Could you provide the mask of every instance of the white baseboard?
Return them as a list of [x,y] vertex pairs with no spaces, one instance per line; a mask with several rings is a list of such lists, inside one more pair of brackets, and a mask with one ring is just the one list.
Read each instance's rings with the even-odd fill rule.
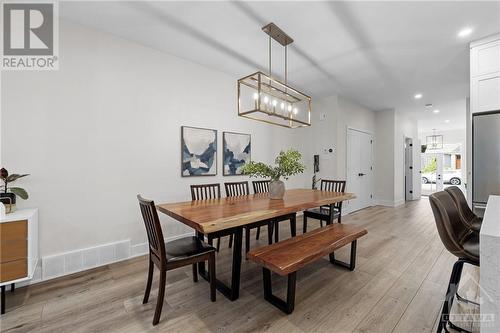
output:
[[[117,242],[104,244],[88,248],[80,249],[43,257],[38,262],[33,279],[27,282],[19,283],[19,287],[30,284],[33,284],[75,273],[137,257],[148,253],[148,242],[131,245],[129,239]],[[193,235],[193,232],[169,237],[164,240],[171,241],[184,237]]]

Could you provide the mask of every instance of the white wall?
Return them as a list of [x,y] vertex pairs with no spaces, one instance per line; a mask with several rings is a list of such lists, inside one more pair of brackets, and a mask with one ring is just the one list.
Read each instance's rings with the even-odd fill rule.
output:
[[394,190],[395,183],[394,170],[395,164],[394,160],[395,146],[394,138],[395,134],[395,110],[384,110],[382,111],[377,111],[375,125],[376,125],[375,136],[374,156],[375,162],[375,202],[380,205],[393,206],[395,197]]
[[[312,153],[320,155],[320,167],[319,178],[334,179],[346,179],[346,154],[347,144],[346,140],[347,132],[347,128],[353,128],[368,132],[375,133],[375,112],[364,107],[339,95],[333,95],[328,97],[317,100],[314,105],[314,112],[312,116],[313,126],[308,130],[312,132],[310,149]],[[325,153],[324,150],[332,147],[334,150],[333,154]],[[321,119],[323,113],[326,117]]]
[[[303,130],[288,130],[238,117],[236,107],[236,78],[116,37],[61,20],[60,31],[60,71],[42,72],[5,72],[2,76],[2,111],[1,146],[4,165],[11,171],[32,174],[18,183],[30,192],[30,200],[18,203],[20,207],[39,207],[41,256],[46,256],[128,239],[132,245],[146,242],[144,229],[139,213],[136,194],[140,193],[159,202],[189,200],[189,184],[241,180],[245,177],[221,177],[222,146],[222,131],[234,131],[252,134],[252,160],[271,162],[278,151],[292,146],[303,148]],[[218,177],[180,178],[180,127],[183,125],[213,128],[219,130]],[[192,230],[162,215],[167,237],[183,234]],[[289,187],[309,185],[307,175],[291,180]]]

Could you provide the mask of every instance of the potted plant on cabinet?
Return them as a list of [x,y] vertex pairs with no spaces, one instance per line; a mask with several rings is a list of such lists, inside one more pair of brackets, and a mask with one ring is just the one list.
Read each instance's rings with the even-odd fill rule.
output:
[[275,160],[275,166],[270,165],[260,162],[250,162],[242,167],[243,174],[249,175],[251,177],[270,178],[269,189],[269,197],[272,199],[282,199],[285,191],[285,184],[281,179],[287,180],[291,176],[298,174],[303,173],[305,169],[305,165],[301,161],[302,156],[300,152],[293,149],[291,149],[285,152],[281,151]]
[[28,176],[28,174],[11,174],[3,167],[0,171],[0,178],[3,182],[3,185],[0,185],[0,202],[6,206],[6,212],[11,213],[15,211],[16,207],[16,197],[19,196],[20,198],[25,200],[28,199],[28,193],[23,188],[17,187],[12,187],[8,185],[11,183],[22,177]]

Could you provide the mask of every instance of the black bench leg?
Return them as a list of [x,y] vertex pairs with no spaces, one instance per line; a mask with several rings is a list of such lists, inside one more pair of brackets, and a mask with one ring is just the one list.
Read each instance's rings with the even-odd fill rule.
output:
[[307,217],[304,211],[303,216],[303,233],[306,233],[307,231]]
[[296,272],[288,274],[287,295],[286,302],[272,294],[272,289],[271,272],[268,268],[263,268],[264,297],[268,301],[279,309],[287,314],[291,314],[294,309],[295,298],[296,280]]
[[335,256],[333,252],[329,255],[330,261],[331,263],[348,269],[352,271],[355,269],[356,259],[356,250],[357,240],[353,240],[355,241],[352,241],[351,246],[350,263],[348,264],[341,261],[335,259]]
[[1,297],[0,314],[4,314],[5,312],[5,285],[4,285],[0,287],[1,289]]
[[[245,228],[245,251],[245,255],[247,252],[248,253],[250,249],[250,228]],[[246,254],[245,256],[245,260],[248,260],[248,258],[246,258]]]

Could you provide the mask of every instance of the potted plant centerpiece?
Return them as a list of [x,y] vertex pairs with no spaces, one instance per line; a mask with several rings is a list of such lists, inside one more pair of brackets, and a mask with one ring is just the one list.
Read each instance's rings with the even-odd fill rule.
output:
[[28,176],[28,174],[9,174],[5,167],[0,170],[0,179],[4,182],[0,187],[0,202],[4,204],[6,208],[6,213],[11,213],[15,211],[16,207],[16,197],[19,196],[20,198],[25,200],[28,199],[28,194],[23,188],[17,187],[13,187],[9,186],[9,184],[22,177]]
[[291,149],[285,152],[281,151],[275,160],[275,166],[265,164],[261,162],[252,162],[245,164],[242,168],[243,173],[251,177],[270,178],[269,189],[269,197],[272,199],[282,199],[285,191],[285,184],[281,179],[287,180],[291,176],[298,174],[303,173],[305,169],[305,165],[301,163],[302,156],[300,152],[293,149]]

